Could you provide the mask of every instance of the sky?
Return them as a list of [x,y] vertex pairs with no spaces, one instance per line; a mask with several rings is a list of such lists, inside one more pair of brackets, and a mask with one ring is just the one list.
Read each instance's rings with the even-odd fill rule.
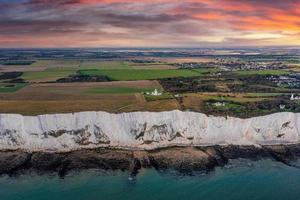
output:
[[295,0],[0,0],[0,48],[6,48],[47,47],[51,48],[82,47],[224,47],[247,46],[275,46],[279,45],[290,46],[300,45],[300,8],[300,0]]

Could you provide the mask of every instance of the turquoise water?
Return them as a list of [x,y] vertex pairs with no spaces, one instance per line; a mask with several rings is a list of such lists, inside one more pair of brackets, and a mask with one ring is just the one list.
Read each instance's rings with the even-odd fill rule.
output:
[[190,200],[198,199],[213,200],[256,200],[265,199],[275,200],[279,199],[300,200],[300,170],[295,168],[289,167],[279,163],[266,160],[241,165],[238,163],[222,169],[218,168],[213,172],[205,175],[201,174],[193,176],[181,176],[174,173],[163,173],[152,170],[144,170],[140,173],[135,181],[129,181],[127,172],[119,172],[112,174],[105,174],[94,171],[86,171],[78,173],[73,173],[62,179],[59,178],[55,175],[24,175],[12,178],[5,176],[0,177],[0,199],[3,200],[71,200],[116,200],[120,199],[124,200],[128,199],[133,200],[165,200],[170,199],[175,200],[179,199]]

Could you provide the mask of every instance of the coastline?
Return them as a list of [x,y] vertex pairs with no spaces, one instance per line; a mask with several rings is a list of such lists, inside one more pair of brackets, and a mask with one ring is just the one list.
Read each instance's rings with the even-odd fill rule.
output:
[[176,111],[168,112],[142,112],[115,114],[103,112],[90,112],[33,116],[26,116],[10,114],[0,114],[0,174],[7,174],[11,175],[21,173],[25,171],[35,171],[39,173],[56,172],[62,177],[70,171],[88,169],[117,170],[128,171],[131,176],[135,176],[141,168],[153,168],[157,170],[164,170],[173,169],[181,173],[188,174],[199,171],[209,172],[215,168],[225,166],[229,160],[242,158],[254,160],[266,158],[272,159],[290,166],[294,166],[291,162],[300,158],[300,114],[294,113],[279,113],[247,119],[207,116],[200,113]]
[[43,173],[56,172],[60,177],[64,177],[69,171],[78,171],[87,169],[114,170],[128,171],[129,175],[133,177],[137,175],[140,169],[145,168],[153,168],[160,171],[173,170],[186,175],[191,175],[195,172],[209,172],[213,170],[217,167],[224,167],[230,160],[243,158],[252,160],[269,159],[280,162],[293,167],[299,167],[292,164],[294,161],[300,158],[300,144],[282,145],[252,146],[238,146],[234,145],[220,146],[219,145],[202,147],[170,147],[151,150],[133,150],[101,148],[86,150],[88,149],[66,152],[28,152],[21,150],[13,150],[0,151],[0,175],[8,174],[9,175],[16,175],[31,171],[43,174]]
[[166,147],[179,146],[188,146],[239,145],[252,145],[256,146],[265,145],[281,145],[296,144],[300,143],[300,114],[283,112],[259,117],[244,119],[229,117],[216,117],[194,112],[184,112],[176,110],[167,112],[137,112],[131,113],[113,114],[105,112],[84,112],[78,113],[45,115],[35,116],[25,116],[14,114],[0,114],[0,150],[15,150],[19,149],[27,151],[62,152],[73,151],[83,149],[93,149],[101,147],[127,149],[148,150]]

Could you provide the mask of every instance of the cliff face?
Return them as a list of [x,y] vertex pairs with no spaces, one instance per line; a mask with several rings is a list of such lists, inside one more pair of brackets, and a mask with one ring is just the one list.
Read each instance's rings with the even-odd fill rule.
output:
[[223,145],[227,144],[240,145],[254,145],[277,144],[299,143],[300,118],[300,114],[288,113],[278,113],[266,116],[245,119],[217,117],[209,117],[200,113],[175,111],[155,113],[147,112],[141,112],[117,114],[112,114],[104,112],[86,112],[70,114],[61,114],[34,116],[33,117],[11,114],[0,114],[0,150],[5,150],[22,149],[30,151],[67,151],[85,148],[106,147],[110,147],[151,149],[168,146],[179,145]]

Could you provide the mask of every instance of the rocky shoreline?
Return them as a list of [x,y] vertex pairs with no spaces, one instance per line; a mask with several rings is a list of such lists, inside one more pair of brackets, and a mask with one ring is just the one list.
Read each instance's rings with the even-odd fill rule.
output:
[[170,147],[151,150],[128,150],[104,148],[90,149],[81,150],[62,153],[46,152],[28,152],[20,150],[14,150],[0,151],[0,175],[6,174],[11,175],[20,174],[29,171],[33,171],[39,173],[57,172],[59,176],[64,177],[69,171],[90,169],[113,170],[117,170],[128,171],[129,175],[136,176],[141,168],[153,168],[157,170],[166,170],[171,169],[184,174],[191,174],[194,172],[208,172],[219,166],[223,167],[232,159],[244,158],[245,159],[257,160],[265,158],[269,158],[282,163],[292,166],[292,161],[297,160],[300,156],[300,144],[293,145],[280,145],[258,146],[237,146],[237,145],[197,147]]

